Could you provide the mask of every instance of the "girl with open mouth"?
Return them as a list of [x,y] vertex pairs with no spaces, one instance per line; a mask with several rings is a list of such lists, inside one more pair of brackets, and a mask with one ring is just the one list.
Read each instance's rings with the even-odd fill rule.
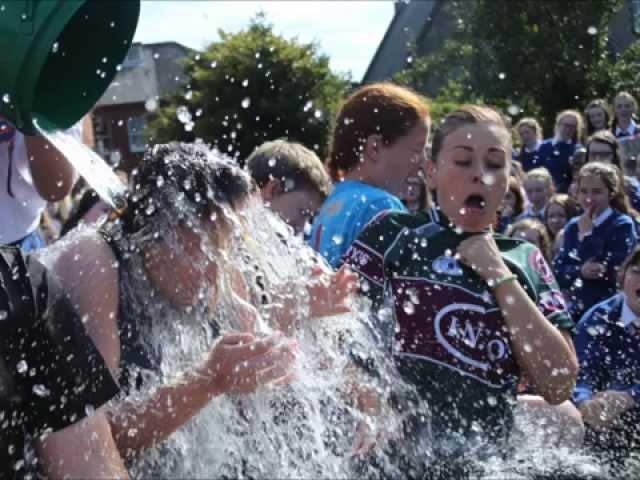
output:
[[[573,326],[554,277],[539,249],[530,243],[493,234],[491,227],[508,186],[511,163],[511,135],[498,112],[486,107],[467,106],[448,115],[436,131],[427,165],[428,184],[434,188],[436,209],[412,215],[396,213],[382,214],[367,226],[346,255],[346,262],[359,273],[367,295],[382,312],[391,310],[391,314],[380,314],[372,320],[376,332],[402,378],[415,389],[409,399],[393,390],[393,381],[377,380],[399,400],[407,414],[402,428],[384,446],[401,471],[410,478],[477,478],[478,461],[492,456],[507,457],[518,382],[525,377],[532,393],[527,403],[554,412],[556,424],[576,425],[580,437],[580,420],[576,410],[568,401],[576,378],[577,362],[569,334]],[[354,389],[366,399],[368,412],[377,411],[371,406],[370,384],[364,381]],[[365,434],[361,434],[355,452],[366,453],[375,442]],[[383,395],[378,404],[380,411],[388,405]],[[366,368],[373,368],[370,354]],[[553,409],[549,405],[562,405]]]

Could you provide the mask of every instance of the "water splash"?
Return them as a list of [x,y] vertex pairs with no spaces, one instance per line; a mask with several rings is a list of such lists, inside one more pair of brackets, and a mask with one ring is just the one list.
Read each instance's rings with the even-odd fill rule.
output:
[[37,120],[34,120],[34,125],[37,131],[65,157],[102,199],[115,209],[122,209],[126,204],[125,195],[126,187],[121,180],[98,154],[67,132],[60,130],[45,130],[39,126]]

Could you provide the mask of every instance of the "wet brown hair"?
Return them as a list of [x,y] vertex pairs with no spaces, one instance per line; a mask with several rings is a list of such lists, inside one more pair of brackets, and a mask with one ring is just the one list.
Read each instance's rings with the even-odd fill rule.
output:
[[400,138],[407,135],[419,122],[430,122],[429,108],[425,100],[412,90],[384,81],[362,87],[349,96],[342,105],[335,121],[327,166],[330,175],[334,180],[338,180],[358,165],[367,140],[372,135],[380,135],[385,146],[391,145]]

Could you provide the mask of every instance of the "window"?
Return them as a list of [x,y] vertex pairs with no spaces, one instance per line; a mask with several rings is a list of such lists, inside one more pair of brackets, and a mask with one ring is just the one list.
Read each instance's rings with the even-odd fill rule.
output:
[[144,152],[145,146],[144,132],[145,124],[144,117],[132,117],[127,120],[127,129],[129,145],[129,149],[131,153],[139,153]]

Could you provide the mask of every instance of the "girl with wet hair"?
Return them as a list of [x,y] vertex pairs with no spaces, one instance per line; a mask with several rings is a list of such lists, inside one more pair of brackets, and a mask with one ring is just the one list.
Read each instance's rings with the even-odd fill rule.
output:
[[[55,269],[114,375],[128,394],[111,412],[111,423],[114,436],[123,455],[129,459],[166,438],[192,418],[216,396],[251,393],[265,385],[285,383],[289,380],[297,348],[295,340],[286,339],[279,331],[260,337],[255,333],[261,319],[251,302],[250,287],[232,263],[248,234],[241,211],[254,200],[255,189],[247,173],[203,145],[193,144],[156,145],[147,152],[139,167],[131,176],[127,208],[96,230],[80,231],[75,238],[62,244],[56,258],[51,254]],[[309,301],[309,315],[321,315],[344,311],[338,295],[346,295],[348,275],[333,275],[315,291],[324,301]]]
[[[573,327],[555,280],[540,250],[528,242],[493,234],[491,227],[509,185],[512,145],[510,132],[497,112],[488,107],[471,105],[452,112],[440,123],[434,137],[431,156],[427,164],[427,173],[438,207],[425,214],[384,213],[368,225],[346,254],[346,260],[360,275],[364,293],[380,311],[374,322],[382,342],[397,368],[401,377],[415,388],[415,396],[409,405],[426,402],[428,414],[404,406],[408,418],[394,443],[399,469],[414,478],[473,478],[473,458],[508,454],[507,439],[512,428],[518,381],[525,373],[542,404],[566,404],[575,383],[577,363],[568,332]],[[356,452],[364,452],[375,443],[365,434],[360,435]],[[371,411],[371,397],[363,387],[363,405]]]
[[580,318],[584,312],[597,303],[609,297],[615,293],[617,271],[619,267],[637,243],[636,225],[633,219],[628,215],[630,208],[624,189],[621,172],[615,165],[598,162],[591,162],[582,167],[577,179],[577,199],[583,210],[581,215],[573,219],[565,226],[562,246],[554,262],[554,270],[563,291],[568,292],[573,318]]

